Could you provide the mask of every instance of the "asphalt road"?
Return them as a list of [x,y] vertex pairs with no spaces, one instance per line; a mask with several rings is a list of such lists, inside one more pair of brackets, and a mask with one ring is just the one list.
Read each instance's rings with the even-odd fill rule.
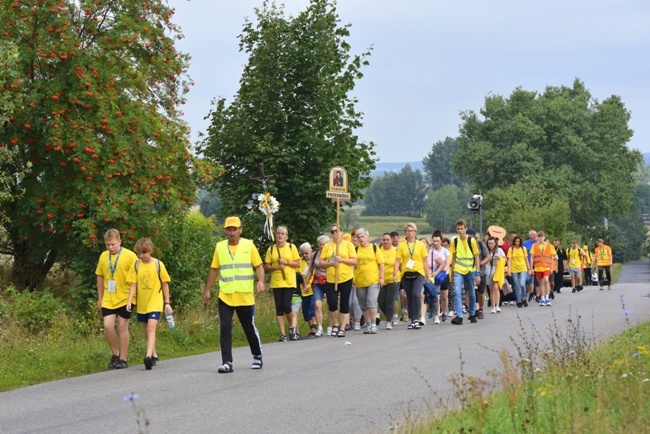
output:
[[[499,351],[503,348],[512,350],[511,335],[517,342],[520,326],[544,328],[555,321],[562,327],[567,316],[579,314],[586,333],[602,340],[650,317],[650,267],[647,260],[625,266],[619,282],[611,291],[599,291],[594,285],[575,295],[565,290],[556,297],[552,307],[540,307],[533,302],[530,307],[503,306],[501,314],[489,314],[477,324],[452,325],[448,322],[438,325],[428,325],[419,330],[407,330],[403,323],[391,331],[384,331],[382,322],[378,335],[364,335],[360,332],[349,332],[346,338],[324,337],[296,342],[267,344],[263,346],[264,368],[258,372],[250,369],[251,356],[248,348],[234,349],[234,374],[217,374],[216,368],[222,361],[217,353],[161,361],[152,371],[145,371],[142,365],[28,387],[0,394],[0,433],[137,433],[135,403],[150,421],[149,433],[281,433],[294,432],[337,433],[384,432],[430,406],[440,411],[439,399],[454,396],[449,376],[460,371],[461,355],[465,374],[484,376],[488,370],[499,367]],[[122,399],[132,393],[138,393],[138,399],[126,402]],[[621,302],[621,296],[627,303],[627,322]]]

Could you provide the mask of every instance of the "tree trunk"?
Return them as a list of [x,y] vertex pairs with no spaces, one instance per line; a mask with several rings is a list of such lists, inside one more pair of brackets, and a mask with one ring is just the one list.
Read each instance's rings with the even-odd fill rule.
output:
[[39,258],[34,255],[30,255],[28,247],[24,243],[16,246],[14,253],[14,260],[11,275],[11,280],[18,290],[22,290],[33,291],[41,285],[54,264],[57,254],[53,249],[45,254],[45,258]]

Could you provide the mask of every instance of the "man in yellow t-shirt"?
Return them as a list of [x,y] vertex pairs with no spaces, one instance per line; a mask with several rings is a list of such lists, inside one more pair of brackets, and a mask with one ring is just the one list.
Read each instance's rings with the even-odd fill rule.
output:
[[474,291],[474,286],[480,284],[480,267],[479,248],[475,238],[467,235],[467,225],[465,220],[461,219],[456,222],[456,230],[458,234],[457,238],[452,241],[450,246],[451,262],[450,269],[453,274],[453,282],[455,293],[455,301],[456,317],[450,322],[455,325],[463,325],[462,296],[462,289],[464,284],[469,294],[469,318],[472,323],[477,323],[476,310],[476,291]]
[[582,264],[586,254],[584,250],[579,247],[577,240],[573,240],[571,246],[566,250],[569,274],[571,278],[572,286],[572,294],[582,290]]
[[[264,280],[265,275],[262,260],[257,249],[251,240],[241,238],[242,229],[240,219],[236,217],[228,217],[225,222],[224,228],[227,239],[217,243],[213,257],[210,272],[206,282],[203,299],[205,303],[209,303],[211,298],[211,289],[216,279],[220,279],[219,288],[218,305],[220,320],[220,342],[222,357],[222,364],[218,369],[218,373],[228,373],[233,372],[232,344],[232,325],[233,313],[236,312],[246,336],[253,356],[252,369],[261,369],[263,365],[262,360],[261,342],[254,321],[254,285],[259,293],[265,291]],[[255,271],[257,279],[255,284],[253,271]]]
[[550,296],[550,277],[554,263],[557,259],[557,254],[553,245],[545,236],[544,231],[537,231],[538,242],[531,247],[532,263],[535,274],[535,278],[539,281],[539,285],[541,300],[539,305],[551,307]]
[[[611,247],[605,245],[603,239],[597,239],[597,247],[595,248],[592,269],[598,266],[598,281],[600,290],[603,290],[603,285],[607,281],[608,290],[611,290],[611,271],[610,271],[613,260]],[[603,271],[605,272],[605,276],[603,276]],[[604,279],[606,276],[606,281]]]
[[[127,279],[129,272],[134,265],[138,258],[134,252],[121,246],[121,239],[120,232],[116,229],[109,229],[104,235],[104,239],[107,250],[101,254],[96,270],[96,283],[98,298],[97,305],[102,311],[104,330],[107,341],[112,352],[112,357],[108,367],[115,369],[128,368],[127,355],[129,340],[129,321],[132,314],[126,308],[130,287]],[[133,305],[137,300],[133,298]]]

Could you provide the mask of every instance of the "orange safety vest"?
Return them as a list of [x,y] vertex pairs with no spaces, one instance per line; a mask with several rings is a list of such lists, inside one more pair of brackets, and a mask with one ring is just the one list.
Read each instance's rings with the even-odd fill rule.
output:
[[535,243],[532,248],[533,262],[533,266],[535,271],[540,271],[551,270],[553,267],[553,257],[551,254],[551,244],[547,241],[544,245],[544,252],[540,251],[539,246],[540,243]]

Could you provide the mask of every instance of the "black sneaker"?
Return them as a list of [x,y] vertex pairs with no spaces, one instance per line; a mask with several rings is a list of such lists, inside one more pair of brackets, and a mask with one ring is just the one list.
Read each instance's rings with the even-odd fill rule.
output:
[[442,322],[446,322],[447,318],[447,315],[446,314],[442,314],[441,316],[441,320]]
[[561,288],[559,288],[555,291],[559,294],[561,293]]
[[146,371],[147,370],[151,370],[153,365],[153,362],[151,357],[150,356],[146,356],[144,359],[144,363]]
[[534,295],[533,293],[530,293],[528,297],[528,302],[531,302],[535,296]]
[[158,361],[158,357],[156,356],[152,356],[152,365],[155,366],[156,366]]
[[555,297],[553,292],[549,292],[551,293],[549,295],[550,299],[554,299]]
[[463,323],[463,318],[459,317],[455,317],[455,318],[451,320],[451,324],[456,325],[462,325]]
[[478,322],[477,319],[476,315],[471,315],[470,314],[469,319],[471,323],[476,323]]
[[118,359],[118,360],[115,364],[114,368],[117,369],[123,369],[128,368],[128,364],[126,360],[120,359]]
[[289,329],[289,340],[297,340],[300,338],[296,339],[296,335],[297,335],[294,328],[292,327],[290,328]]
[[111,369],[115,369],[117,361],[119,360],[119,355],[112,355],[110,363],[108,364],[108,368]]
[[572,293],[576,293],[576,288],[574,288],[576,287],[572,288]]
[[375,325],[378,326],[380,325],[380,319],[378,316],[375,321]]
[[[477,312],[477,318],[480,319],[484,319],[484,316],[483,309],[479,309]],[[470,318],[471,320],[471,317]]]
[[523,307],[523,303],[520,301],[516,303],[516,304],[518,308],[522,308]]
[[528,302],[524,299],[522,302],[522,303],[524,307],[528,307]]
[[279,338],[278,342],[287,342],[288,340],[287,341],[287,336],[285,334],[281,334],[280,338]]

